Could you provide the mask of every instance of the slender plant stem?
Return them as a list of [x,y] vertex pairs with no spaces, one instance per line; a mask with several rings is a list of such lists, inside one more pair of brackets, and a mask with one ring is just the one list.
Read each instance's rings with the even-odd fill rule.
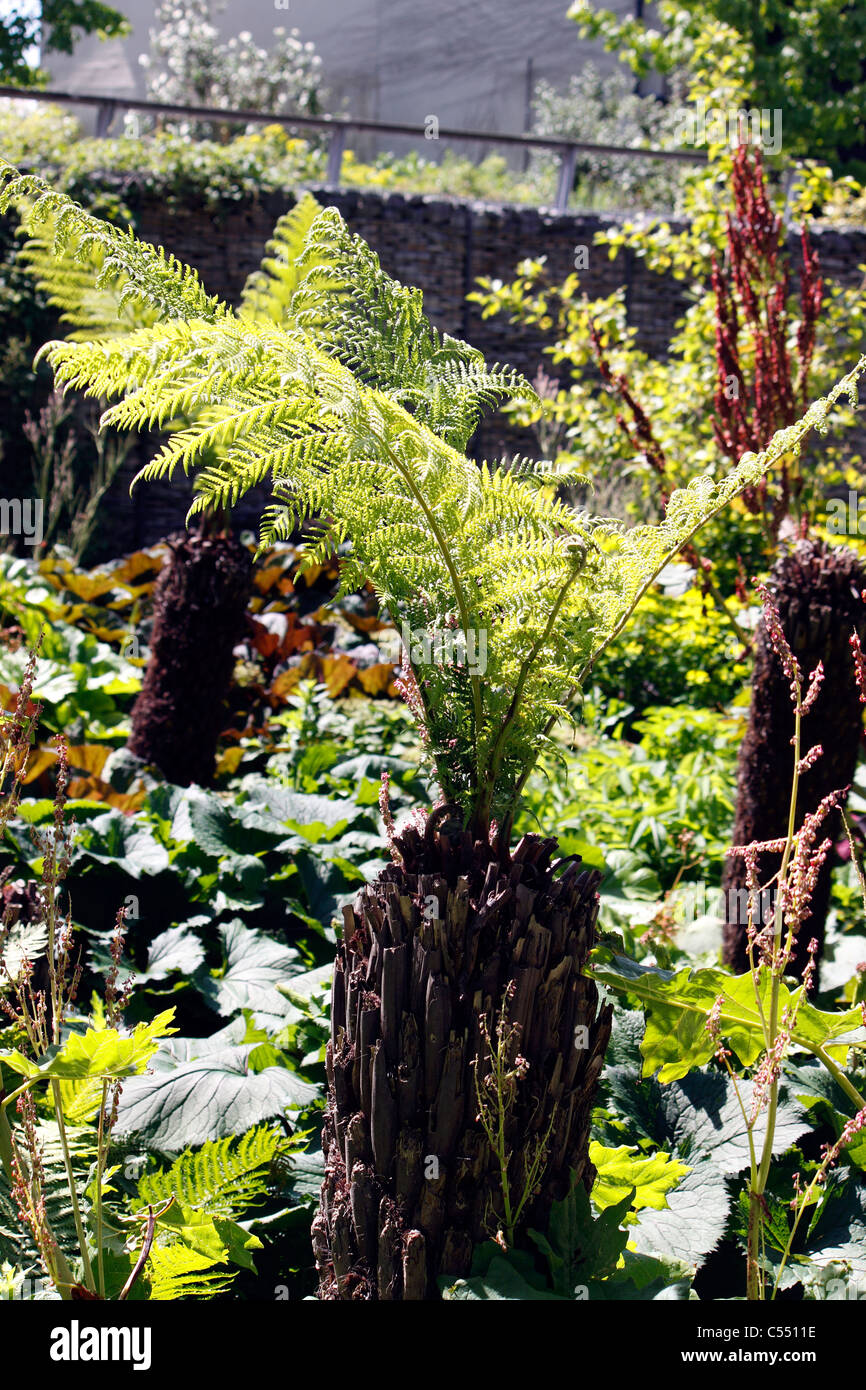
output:
[[[145,1266],[151,1250],[155,1234],[157,1216],[152,1206],[149,1205],[146,1229],[141,1251],[131,1272],[118,1297],[120,1301],[125,1301]],[[163,1207],[163,1212],[167,1208]]]
[[66,1172],[70,1199],[82,1261],[85,1285],[92,1294],[96,1292],[85,1232],[78,1199],[74,1172],[68,1142],[59,1083],[56,1079],[52,1078],[51,1087],[56,1120],[58,1125]]
[[105,1288],[103,1246],[102,1184],[106,1152],[104,1129],[105,1110],[107,1106],[109,1082],[103,1079],[102,1088],[102,1095],[99,1113],[97,1135],[97,1163],[96,1167],[94,1211],[98,1274],[98,1291],[101,1299],[105,1299]]
[[[767,1044],[767,1052],[772,1054],[778,1035],[781,975],[782,911],[785,902],[779,900],[783,893],[795,837],[801,754],[801,723],[802,699],[800,683],[795,677],[796,690],[794,743],[794,765],[786,841],[777,880],[778,886],[776,905],[773,918],[773,953]],[[747,1299],[754,1301],[763,1298],[763,1281],[759,1253],[763,1232],[764,1194],[772,1161],[778,1107],[779,1081],[777,1076],[770,1082],[766,1126],[757,1178],[750,1183],[747,1249]]]
[[[11,1129],[4,1105],[0,1104],[0,1160],[11,1192],[14,1182],[13,1165],[13,1138]],[[2,1068],[0,1068],[0,1094],[2,1094],[3,1087]]]
[[[470,629],[469,608],[454,558],[439,524],[422,491],[418,486],[411,471],[391,448],[383,437],[374,434],[376,441],[388,455],[403,478],[414,499],[423,513],[435,538],[452,583],[463,629],[468,639]],[[483,716],[481,689],[479,677],[470,673],[473,702],[476,754],[476,762],[480,757],[480,734]]]
[[852,1102],[857,1106],[858,1110],[866,1109],[866,1100],[853,1085],[841,1069],[836,1064],[823,1047],[816,1047],[813,1051],[815,1056],[820,1060],[836,1082]]

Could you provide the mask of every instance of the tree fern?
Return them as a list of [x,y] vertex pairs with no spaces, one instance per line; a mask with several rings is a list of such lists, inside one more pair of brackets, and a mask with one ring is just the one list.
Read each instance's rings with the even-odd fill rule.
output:
[[383,272],[379,259],[361,237],[351,234],[336,208],[326,209],[310,226],[306,246],[298,261],[298,286],[290,305],[290,322],[306,332],[315,344],[348,366],[360,382],[390,394],[452,447],[465,449],[483,411],[516,394],[532,393],[523,379],[512,370],[488,369],[480,350],[434,329],[424,313],[422,291],[403,286]]
[[[194,417],[139,475],[143,478],[170,476],[177,467],[200,472],[193,510],[230,503],[270,477],[273,499],[262,520],[263,545],[309,523],[311,563],[350,542],[343,587],[370,579],[395,621],[409,631],[416,704],[439,785],[481,832],[495,816],[507,832],[528,770],[597,656],[616,635],[655,576],[705,522],[804,440],[842,394],[853,400],[866,358],[797,424],[777,434],[763,453],[746,455],[726,478],[700,477],[671,495],[664,522],[630,529],[559,502],[525,470],[478,466],[462,452],[481,412],[505,397],[530,390],[514,373],[489,370],[476,350],[436,332],[424,316],[421,294],[388,278],[375,256],[331,208],[310,219],[281,322],[234,314],[205,294],[193,272],[98,222],[68,201],[5,168],[2,202],[36,196],[29,219],[50,211],[74,255],[98,246],[105,257],[98,279],[116,272],[125,294],[158,308],[165,320],[132,334],[48,344],[44,350],[60,384],[118,401],[103,415],[103,425],[126,429],[154,428],[183,412]],[[483,663],[442,658],[442,639],[457,632],[485,647]]]
[[136,238],[130,229],[126,233],[93,215],[34,175],[21,175],[5,162],[0,163],[0,210],[5,211],[12,200],[18,205],[22,220],[31,236],[47,226],[52,230],[51,247],[54,253],[65,254],[91,269],[95,287],[116,286],[120,305],[134,299],[166,318],[202,317],[210,320],[231,312],[217,297],[206,295],[196,271],[179,263],[175,257]]
[[101,244],[92,241],[87,249],[79,246],[80,239],[70,232],[59,238],[56,217],[47,211],[41,221],[32,220],[32,232],[18,252],[18,256],[40,288],[47,294],[49,304],[61,310],[61,322],[71,326],[70,339],[81,340],[133,330],[156,321],[159,313],[151,304],[135,295],[121,296],[121,276],[105,276],[105,250]]

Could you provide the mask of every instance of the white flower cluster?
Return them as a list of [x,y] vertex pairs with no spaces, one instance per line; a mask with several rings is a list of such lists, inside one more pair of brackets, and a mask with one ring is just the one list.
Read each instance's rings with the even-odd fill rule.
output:
[[274,44],[267,49],[256,45],[249,30],[224,41],[212,20],[213,0],[162,0],[156,11],[157,28],[151,30],[151,54],[138,59],[147,72],[148,96],[155,101],[229,109],[245,108],[277,113],[317,114],[321,109],[321,60],[311,43],[301,42],[297,30],[273,29]]
[[[602,72],[589,62],[572,78],[565,92],[544,81],[538,82],[534,96],[534,133],[574,139],[600,145],[671,148],[683,143],[674,136],[682,108],[681,78],[671,78],[673,101],[666,104],[654,95],[637,95],[632,80],[621,72]],[[584,180],[612,181],[623,195],[650,197],[660,206],[674,207],[687,167],[632,157],[601,155],[584,151],[578,157],[577,176]]]

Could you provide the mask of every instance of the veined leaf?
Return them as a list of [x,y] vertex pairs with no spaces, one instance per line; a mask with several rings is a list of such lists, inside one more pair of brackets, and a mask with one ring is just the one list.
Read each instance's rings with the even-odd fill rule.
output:
[[611,1149],[594,1140],[590,1145],[590,1158],[598,1173],[592,1192],[593,1202],[601,1210],[621,1202],[626,1194],[632,1192],[631,1209],[637,1211],[646,1208],[662,1209],[667,1206],[667,1195],[691,1170],[672,1155],[660,1151],[647,1157],[628,1144]]
[[144,1146],[170,1154],[212,1140],[243,1133],[258,1123],[314,1103],[320,1090],[285,1067],[271,1066],[257,1073],[249,1070],[249,1056],[255,1044],[220,1049],[175,1067],[155,1070],[152,1075],[133,1078],[123,1087],[116,1133],[135,1133]]
[[170,1233],[186,1246],[216,1264],[230,1261],[256,1272],[249,1250],[262,1249],[262,1242],[228,1218],[211,1215],[176,1201],[158,1218],[157,1231]]
[[0,1063],[28,1079],[61,1079],[79,1082],[90,1079],[108,1080],[132,1077],[143,1072],[158,1046],[157,1040],[175,1031],[170,1025],[175,1013],[173,1008],[159,1014],[149,1023],[139,1023],[130,1035],[125,1036],[113,1028],[100,1030],[88,1029],[84,1034],[72,1033],[66,1043],[34,1062],[16,1050],[0,1051]]
[[162,981],[175,971],[190,977],[204,960],[204,948],[201,942],[186,925],[182,924],[167,929],[154,938],[148,949],[147,968],[136,973],[136,985],[152,981]]
[[[760,1006],[751,972],[735,977],[720,969],[684,969],[673,972],[645,966],[601,948],[594,957],[591,973],[599,981],[640,1001],[646,1010],[646,1029],[641,1046],[644,1076],[657,1074],[661,1083],[677,1080],[710,1060],[717,1048],[705,1025],[717,1000],[721,999],[720,1028],[744,1066],[752,1065],[765,1049],[765,1037],[762,1019],[769,1015],[770,976],[762,979]],[[814,1054],[820,1048],[844,1065],[850,1045],[866,1043],[866,1035],[859,1006],[840,1013],[823,1011],[801,1000],[792,1037],[794,1044]],[[792,1012],[802,993],[802,986],[792,991],[782,983],[779,993],[779,1008]]]
[[246,927],[237,919],[220,927],[226,962],[225,970],[217,977],[203,975],[200,980],[200,988],[205,998],[222,1016],[227,1017],[245,1008],[255,1011],[257,1023],[263,1019],[279,1024],[289,1012],[286,1002],[276,986],[287,981],[293,973],[301,973],[302,963],[298,952],[261,932]]

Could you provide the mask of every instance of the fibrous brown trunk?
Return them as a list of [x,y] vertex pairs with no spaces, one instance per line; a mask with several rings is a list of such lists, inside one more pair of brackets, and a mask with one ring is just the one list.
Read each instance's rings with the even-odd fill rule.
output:
[[[804,539],[775,564],[771,585],[784,634],[799,664],[804,684],[820,660],[824,668],[824,682],[815,704],[801,721],[802,755],[818,744],[824,753],[800,779],[796,827],[832,792],[848,787],[854,775],[862,729],[862,715],[849,641],[853,630],[863,637],[866,628],[865,577],[858,557],[851,551]],[[749,726],[740,751],[734,841],[739,846],[786,837],[792,785],[794,716],[789,684],[762,620],[758,629]],[[747,886],[745,861],[739,855],[727,859],[723,883],[725,913],[724,960],[739,973],[747,970]],[[822,947],[831,887],[831,865],[828,859],[821,869],[811,901],[811,911],[797,938],[789,971],[801,977],[807,963],[809,941],[814,937]],[[764,853],[758,856],[759,884],[766,885],[782,864],[780,854]],[[824,821],[818,838],[836,840],[841,830],[841,814],[836,810]],[[758,911],[765,920],[773,903],[767,896]]]
[[395,842],[401,862],[388,866],[345,912],[345,929],[335,968],[328,1066],[329,1095],[323,1134],[326,1170],[313,1236],[322,1299],[415,1300],[436,1297],[438,1276],[461,1277],[468,1273],[474,1245],[502,1230],[504,1205],[499,1165],[478,1116],[477,1084],[490,1087],[491,1051],[481,1019],[494,1046],[503,1000],[521,1073],[509,1093],[505,1134],[510,1180],[520,1189],[524,1160],[542,1145],[544,1157],[520,1225],[543,1225],[551,1202],[567,1194],[572,1169],[589,1189],[595,1176],[588,1157],[591,1112],[611,1026],[609,1005],[599,1011],[597,988],[581,971],[594,942],[599,875],[571,861],[553,862],[557,841],[527,834],[509,857],[465,832],[455,808],[440,807],[429,816],[424,833],[410,827]]
[[217,742],[224,722],[224,707],[233,668],[233,650],[243,635],[252,579],[250,554],[232,536],[205,536],[194,532],[169,542],[172,557],[156,585],[150,659],[141,691],[132,713],[132,731],[128,751],[154,765],[175,785],[207,784],[212,780]]

